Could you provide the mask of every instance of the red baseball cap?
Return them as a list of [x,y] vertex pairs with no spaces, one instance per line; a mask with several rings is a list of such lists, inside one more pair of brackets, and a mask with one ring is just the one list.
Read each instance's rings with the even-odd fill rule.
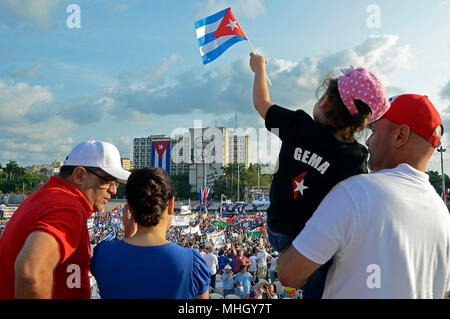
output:
[[441,120],[439,114],[427,96],[414,94],[406,94],[388,98],[391,105],[388,111],[382,116],[385,118],[400,125],[405,124],[409,126],[411,130],[431,143],[435,148],[440,144],[440,140],[434,134],[436,129],[441,126],[443,135],[444,128]]

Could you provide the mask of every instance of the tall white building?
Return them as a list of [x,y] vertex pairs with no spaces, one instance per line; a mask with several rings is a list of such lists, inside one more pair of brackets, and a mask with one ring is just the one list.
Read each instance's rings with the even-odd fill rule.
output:
[[251,156],[251,152],[250,135],[237,135],[235,131],[230,131],[228,137],[228,155],[227,164],[234,163],[245,164],[245,168],[249,168]]

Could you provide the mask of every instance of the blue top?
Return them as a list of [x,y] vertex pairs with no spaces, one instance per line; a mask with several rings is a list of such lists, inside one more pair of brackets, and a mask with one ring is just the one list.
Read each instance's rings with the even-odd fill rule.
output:
[[237,295],[242,296],[247,294],[250,293],[251,282],[253,281],[253,276],[249,273],[247,272],[243,274],[239,272],[235,276],[235,284],[237,284],[242,283],[243,291],[241,291],[238,287],[237,291]]
[[128,298],[141,299],[145,298],[166,299],[193,299],[209,290],[210,278],[210,270],[203,258],[196,250],[182,247],[173,243],[156,246],[137,246],[129,244],[122,240],[120,241],[103,241],[94,248],[94,253],[90,265],[90,270],[97,282],[101,298]]
[[[225,272],[223,273],[222,278],[223,285],[223,289],[233,289],[234,287],[234,281],[233,274],[230,270],[230,273],[228,274]],[[232,277],[230,279],[227,283],[226,279],[230,276]]]
[[218,259],[218,269],[219,271],[224,269],[226,265],[231,263],[231,259],[225,256],[219,256]]

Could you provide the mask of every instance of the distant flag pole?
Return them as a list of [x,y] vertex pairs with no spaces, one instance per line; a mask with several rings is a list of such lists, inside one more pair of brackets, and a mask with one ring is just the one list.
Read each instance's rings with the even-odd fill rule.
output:
[[[200,49],[200,53],[204,64],[210,63],[221,55],[232,45],[240,41],[246,40],[249,45],[252,52],[255,53],[255,51],[233,14],[230,7],[205,18],[195,21],[195,29],[198,42]],[[271,82],[266,73],[266,78],[270,86]]]

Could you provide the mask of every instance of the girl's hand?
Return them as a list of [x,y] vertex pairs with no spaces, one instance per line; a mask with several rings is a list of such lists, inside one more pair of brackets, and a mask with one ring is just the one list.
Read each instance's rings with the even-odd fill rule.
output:
[[267,64],[267,60],[266,62],[263,56],[262,56],[252,52],[251,54],[250,52],[250,66],[253,72],[259,72],[257,71],[265,72],[265,64]]

